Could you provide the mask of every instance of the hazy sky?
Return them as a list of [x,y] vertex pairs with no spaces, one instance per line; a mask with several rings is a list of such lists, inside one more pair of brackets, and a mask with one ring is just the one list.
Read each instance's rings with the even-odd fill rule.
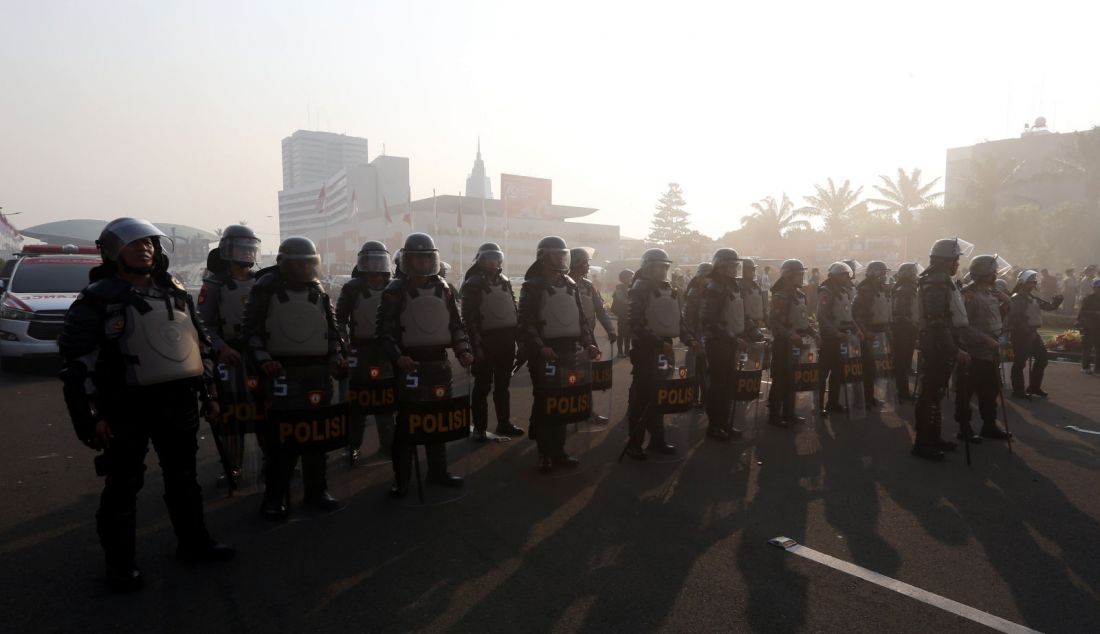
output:
[[830,176],[869,187],[877,175],[919,165],[929,176],[942,176],[945,148],[1018,134],[1024,122],[1043,114],[1058,132],[1100,124],[1100,84],[1096,72],[1096,2],[892,2],[722,3],[558,2],[140,2],[0,0],[0,204],[18,227],[70,217],[138,216],[214,228],[245,217],[258,231],[275,232],[281,173],[280,140],[296,129],[312,127],[370,138],[372,158],[380,152],[411,157],[413,197],[463,190],[479,134],[495,191],[501,171],[553,178],[555,202],[601,208],[591,220],[622,224],[624,235],[645,235],[654,202],[670,180],[682,183],[695,228],[714,236],[736,227],[752,201],[785,191],[797,198]]

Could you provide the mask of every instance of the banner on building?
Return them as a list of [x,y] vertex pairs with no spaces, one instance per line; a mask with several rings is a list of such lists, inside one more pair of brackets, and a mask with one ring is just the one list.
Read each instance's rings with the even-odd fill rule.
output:
[[507,174],[501,174],[500,189],[504,215],[508,217],[546,219],[552,218],[552,181],[548,179],[529,177]]

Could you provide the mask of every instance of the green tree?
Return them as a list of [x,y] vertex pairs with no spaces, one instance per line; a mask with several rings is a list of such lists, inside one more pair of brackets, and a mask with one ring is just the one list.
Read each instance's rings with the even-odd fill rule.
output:
[[647,241],[659,246],[664,247],[683,242],[691,233],[689,226],[689,214],[684,208],[686,204],[681,187],[678,183],[672,182],[668,184],[668,190],[659,198],[651,224],[651,230]]
[[851,226],[855,216],[862,210],[866,211],[866,206],[860,199],[863,188],[852,190],[849,180],[845,180],[841,187],[837,188],[832,178],[827,178],[827,188],[819,184],[814,185],[815,193],[809,196],[805,196],[804,200],[807,204],[795,211],[806,216],[824,218],[826,231],[834,235],[845,233]]
[[754,210],[753,214],[742,218],[741,223],[747,233],[761,239],[779,239],[791,231],[808,231],[813,229],[808,221],[798,218],[803,214],[795,208],[787,195],[783,193],[779,202],[771,195],[751,204]]
[[879,176],[883,184],[874,186],[882,197],[870,199],[867,202],[880,206],[872,210],[874,214],[895,218],[903,230],[908,230],[912,224],[914,213],[926,208],[943,197],[943,192],[932,191],[940,179],[936,178],[927,183],[921,183],[921,170],[915,167],[909,175],[902,168],[898,168],[896,180],[884,175]]

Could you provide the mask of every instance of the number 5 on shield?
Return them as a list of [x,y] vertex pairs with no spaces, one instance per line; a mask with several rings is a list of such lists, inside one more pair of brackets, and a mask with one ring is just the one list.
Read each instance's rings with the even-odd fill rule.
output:
[[288,392],[288,387],[285,376],[275,377],[273,385],[273,394],[276,396],[287,396]]

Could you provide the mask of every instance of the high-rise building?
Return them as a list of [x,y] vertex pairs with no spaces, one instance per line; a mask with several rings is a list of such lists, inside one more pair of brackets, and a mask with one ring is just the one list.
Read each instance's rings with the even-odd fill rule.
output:
[[283,180],[283,190],[289,190],[321,182],[337,173],[340,169],[369,163],[367,139],[328,132],[299,130],[282,140]]
[[466,181],[465,197],[493,199],[493,195],[491,185],[491,181],[486,172],[484,162],[482,158],[479,138],[476,157],[473,169]]

